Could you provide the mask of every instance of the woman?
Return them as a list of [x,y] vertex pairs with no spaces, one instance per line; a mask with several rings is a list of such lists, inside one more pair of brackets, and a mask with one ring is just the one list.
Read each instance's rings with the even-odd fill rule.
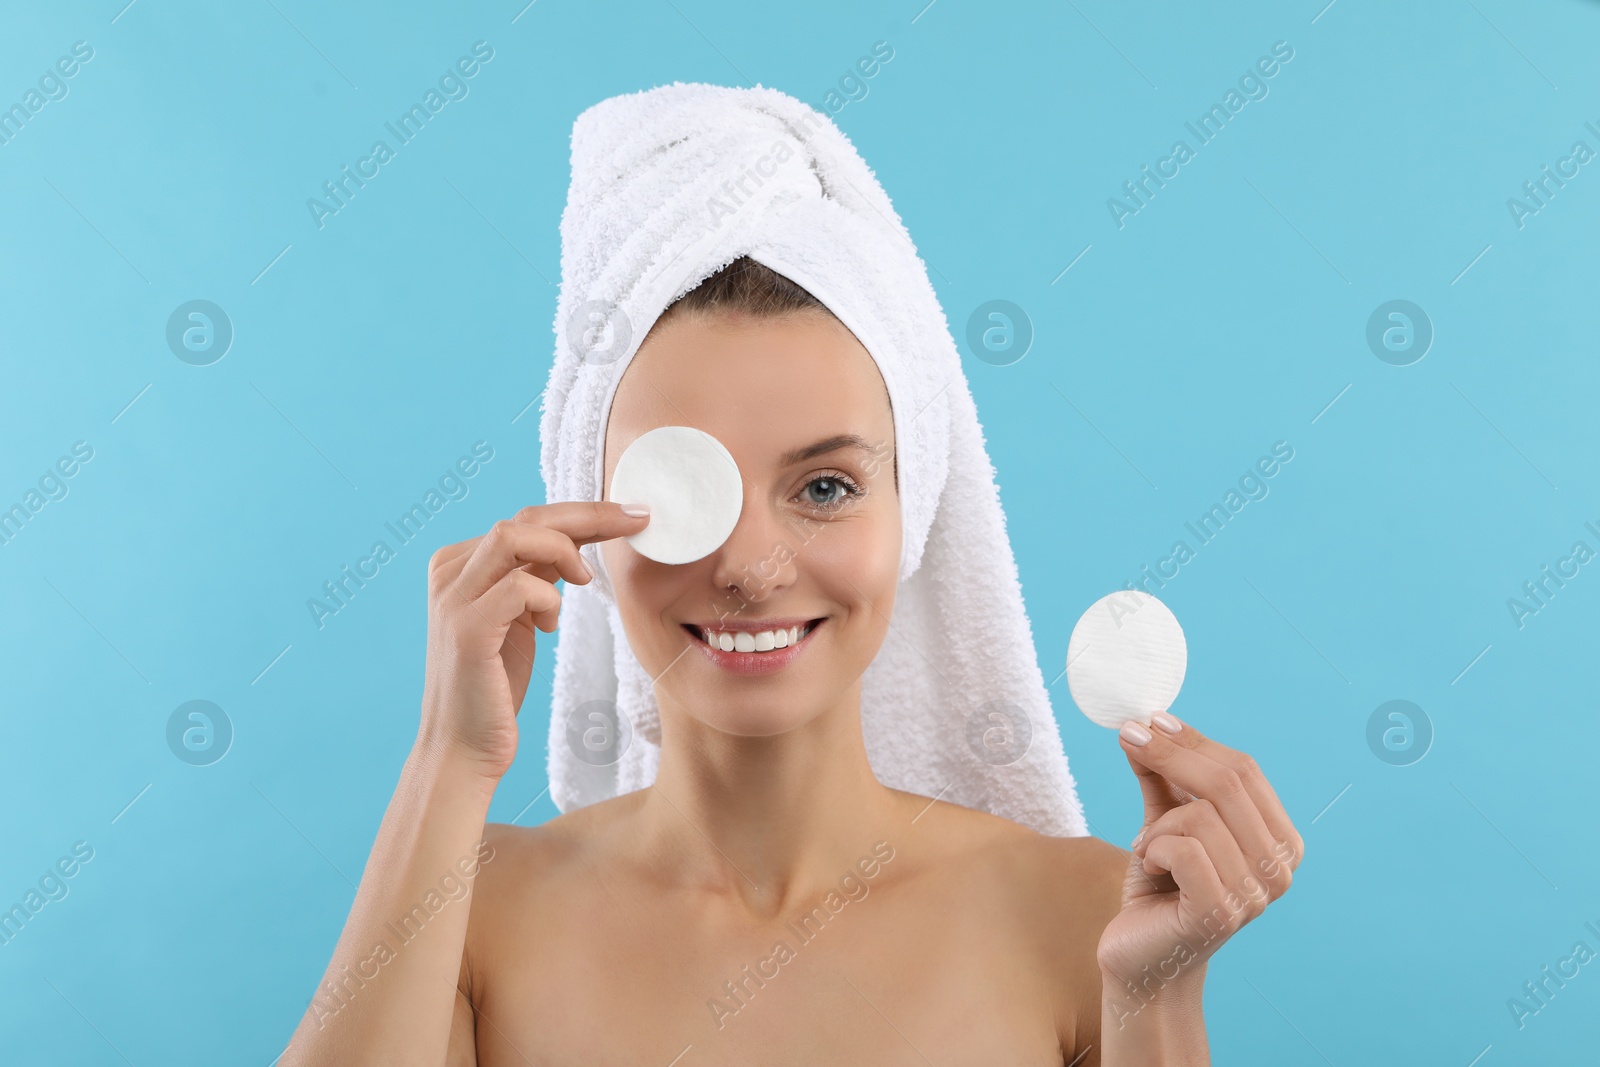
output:
[[[604,487],[628,443],[658,425],[694,425],[726,444],[744,479],[744,508],[730,537],[706,558],[675,567],[649,561],[622,541],[650,520],[601,494],[526,508],[481,536],[441,549],[430,562],[428,659],[421,726],[329,970],[282,1063],[483,1064],[1192,1064],[1209,1062],[1200,1003],[1207,958],[1287,888],[1304,846],[1254,762],[1167,716],[1123,727],[1121,745],[1145,795],[1146,825],[1131,853],[1090,836],[1053,836],[992,813],[881,783],[863,738],[863,677],[890,638],[904,561],[903,454],[883,354],[871,352],[819,297],[753,257],[740,256],[690,287],[658,315],[613,386],[599,456]],[[659,763],[648,786],[582,805],[536,828],[485,825],[490,798],[517,751],[517,714],[537,656],[535,631],[554,632],[563,600],[557,581],[580,589],[595,580],[580,547],[597,554],[632,655],[647,673],[659,722]]]

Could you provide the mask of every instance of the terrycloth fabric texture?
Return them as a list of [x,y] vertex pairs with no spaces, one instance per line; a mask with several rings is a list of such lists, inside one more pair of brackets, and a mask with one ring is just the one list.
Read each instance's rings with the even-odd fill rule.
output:
[[[602,101],[579,114],[572,132],[570,189],[561,222],[562,278],[555,320],[555,356],[541,408],[541,466],[548,500],[603,500],[602,449],[612,396],[639,344],[668,305],[734,259],[745,254],[808,289],[847,326],[875,360],[890,393],[904,538],[896,601],[886,640],[862,679],[864,743],[874,772],[885,785],[997,814],[1053,836],[1083,836],[1088,831],[1035,652],[994,474],[958,351],[917,249],[874,175],[830,118],[778,90],[675,83]],[[660,758],[661,724],[652,681],[630,649],[597,544],[580,550],[596,580],[566,589],[556,645],[548,768],[553,800],[562,812],[652,784]],[[567,733],[583,704],[613,700],[633,730],[626,751],[609,767],[576,758]],[[1006,722],[995,702],[1010,705],[1032,737],[1020,758],[998,757],[972,741]],[[594,308],[605,308],[620,344],[603,359],[571,342]]]

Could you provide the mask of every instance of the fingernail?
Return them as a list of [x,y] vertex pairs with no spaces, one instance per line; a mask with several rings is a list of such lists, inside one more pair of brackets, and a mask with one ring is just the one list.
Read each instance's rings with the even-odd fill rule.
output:
[[594,577],[593,571],[588,565],[586,561],[580,555],[578,559],[579,565],[586,577],[592,581]]
[[1140,723],[1134,720],[1129,720],[1123,724],[1119,731],[1120,736],[1134,746],[1143,746],[1151,740],[1152,736],[1149,730]]
[[1145,837],[1146,829],[1142,829],[1133,840],[1131,846],[1133,849],[1137,849]]
[[623,513],[631,517],[647,517],[650,513],[650,509],[648,505],[644,504],[623,504],[622,509]]
[[1169,734],[1177,734],[1182,728],[1181,722],[1167,714],[1159,712],[1152,715],[1152,723]]

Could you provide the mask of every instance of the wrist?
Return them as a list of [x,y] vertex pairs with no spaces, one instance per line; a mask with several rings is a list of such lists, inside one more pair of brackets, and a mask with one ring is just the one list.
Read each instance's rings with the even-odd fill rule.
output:
[[506,768],[491,765],[480,756],[469,752],[447,739],[424,732],[418,736],[406,760],[406,771],[415,776],[438,781],[459,795],[479,795],[486,803],[497,787]]
[[1174,1054],[1173,1063],[1188,1063],[1185,1051],[1197,1047],[1204,1049],[1203,988],[1206,967],[1201,963],[1193,965],[1171,979],[1164,979],[1148,969],[1134,980],[1124,979],[1102,970],[1102,1033],[1109,1040],[1113,1033],[1136,1043],[1140,1049],[1169,1051]]

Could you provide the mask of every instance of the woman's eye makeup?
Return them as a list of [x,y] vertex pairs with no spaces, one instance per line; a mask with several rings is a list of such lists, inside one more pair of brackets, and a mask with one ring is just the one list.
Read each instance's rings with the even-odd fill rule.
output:
[[855,480],[843,472],[830,470],[816,474],[802,487],[799,497],[802,503],[813,509],[826,512],[837,510],[845,506],[850,500],[864,495],[865,491]]

